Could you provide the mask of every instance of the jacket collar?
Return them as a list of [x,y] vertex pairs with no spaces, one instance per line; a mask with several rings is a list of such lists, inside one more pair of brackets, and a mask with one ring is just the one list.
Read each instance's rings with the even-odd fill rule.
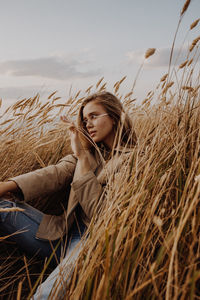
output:
[[[101,164],[106,165],[104,164],[108,161],[110,154],[111,156],[111,151],[108,150],[102,142],[100,146],[97,151],[96,148],[94,154],[89,150],[87,150],[87,154],[91,167],[92,171],[95,171],[97,167]],[[127,153],[131,153],[133,150],[133,148],[129,148],[121,146],[117,146],[113,151],[113,156],[116,155],[121,155]]]
[[87,151],[87,155],[91,168],[92,171],[94,172],[99,164],[101,163],[98,158],[98,155],[96,154],[97,150],[96,152],[95,150],[95,155],[92,154],[90,150],[85,150]]

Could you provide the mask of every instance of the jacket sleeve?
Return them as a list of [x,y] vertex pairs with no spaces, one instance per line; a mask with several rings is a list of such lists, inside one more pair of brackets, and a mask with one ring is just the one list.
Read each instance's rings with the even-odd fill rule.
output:
[[25,201],[29,201],[38,197],[41,197],[49,195],[60,190],[67,185],[72,181],[77,159],[72,155],[68,155],[60,160],[56,165],[51,165],[44,168],[40,169],[21,175],[8,179],[16,182],[22,193]]
[[72,182],[71,187],[75,194],[76,200],[78,201],[87,217],[91,220],[95,212],[97,212],[101,209],[103,209],[106,203],[106,192],[109,188],[108,183],[108,179],[112,179],[113,183],[117,184],[119,187],[121,184],[122,173],[124,179],[129,177],[129,173],[127,171],[130,159],[130,152],[127,153],[115,158],[116,160],[113,158],[110,170],[108,168],[106,174],[104,181],[99,178],[98,176],[98,180],[95,174],[92,170],[88,172],[83,176],[79,178]]
[[76,199],[77,199],[87,217],[91,220],[91,219],[96,211],[98,211],[101,207],[104,201],[104,188],[98,181],[93,171],[88,171],[83,177],[78,179],[73,182],[72,181],[71,187],[74,191]]

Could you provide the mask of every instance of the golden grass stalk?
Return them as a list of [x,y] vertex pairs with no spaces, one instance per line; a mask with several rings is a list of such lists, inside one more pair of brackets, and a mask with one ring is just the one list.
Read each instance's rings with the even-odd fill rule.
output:
[[197,26],[199,22],[200,19],[199,18],[193,22],[190,26],[190,30],[191,30]]
[[181,88],[184,90],[186,90],[190,92],[193,92],[194,90],[192,87],[188,86],[182,86]]
[[179,69],[180,69],[184,68],[187,64],[188,63],[188,59],[186,60],[184,61],[186,62],[184,62],[179,65]]
[[191,0],[186,0],[183,7],[181,11],[181,16],[183,16],[183,15],[187,10],[190,4]]
[[167,83],[165,87],[164,89],[163,87],[163,92],[162,90],[163,95],[167,93],[165,92],[167,92],[169,88],[173,86],[174,82],[173,81],[168,83]]
[[89,94],[91,90],[93,87],[93,85],[92,85],[88,87],[85,92]]
[[200,41],[200,36],[199,36],[195,39],[194,39],[190,47],[189,48],[190,53],[191,52],[199,41]]
[[0,213],[3,212],[17,212],[24,211],[24,209],[16,207],[13,207],[9,208],[0,208]]
[[160,82],[166,81],[166,80],[168,76],[168,74],[166,74],[161,77]]
[[17,296],[17,300],[20,300],[21,298],[22,287],[23,281],[20,281],[18,287]]
[[104,78],[103,76],[97,83],[96,86],[96,90],[102,82]]
[[147,49],[147,50],[145,54],[145,59],[146,59],[154,54],[156,50],[155,48],[151,48]]
[[193,60],[193,58],[190,60],[189,61],[187,65],[190,66],[192,64]]

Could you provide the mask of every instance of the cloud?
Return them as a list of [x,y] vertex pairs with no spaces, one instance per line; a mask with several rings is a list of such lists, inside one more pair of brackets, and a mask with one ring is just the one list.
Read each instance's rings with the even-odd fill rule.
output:
[[59,56],[51,56],[49,57],[45,57],[33,59],[16,60],[12,60],[0,62],[0,74],[5,74],[13,76],[33,76],[54,79],[59,80],[63,80],[77,78],[85,78],[94,76],[99,75],[100,71],[98,70],[88,70],[88,61],[83,61],[71,58],[67,58]]
[[[147,66],[151,68],[155,68],[165,67],[169,65],[170,56],[171,50],[171,48],[164,48],[160,49],[157,49],[154,55],[148,58],[145,62],[145,66]],[[172,65],[180,65],[185,59],[186,61],[187,53],[187,49],[183,49],[175,48],[173,54]],[[127,57],[129,62],[142,64],[143,61],[145,53],[145,51],[131,51],[126,53],[126,57]]]
[[41,94],[49,94],[53,91],[52,90],[45,88],[47,87],[44,88],[40,86],[23,86],[19,87],[9,86],[10,87],[6,87],[0,88],[0,98],[7,99],[15,99],[15,100],[23,97],[24,98],[28,97],[27,98],[35,96],[37,93]]

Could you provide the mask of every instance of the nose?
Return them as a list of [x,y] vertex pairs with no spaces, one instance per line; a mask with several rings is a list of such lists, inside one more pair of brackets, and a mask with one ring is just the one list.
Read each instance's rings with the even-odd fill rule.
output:
[[91,120],[87,120],[86,128],[88,129],[89,128],[93,127],[93,124]]

